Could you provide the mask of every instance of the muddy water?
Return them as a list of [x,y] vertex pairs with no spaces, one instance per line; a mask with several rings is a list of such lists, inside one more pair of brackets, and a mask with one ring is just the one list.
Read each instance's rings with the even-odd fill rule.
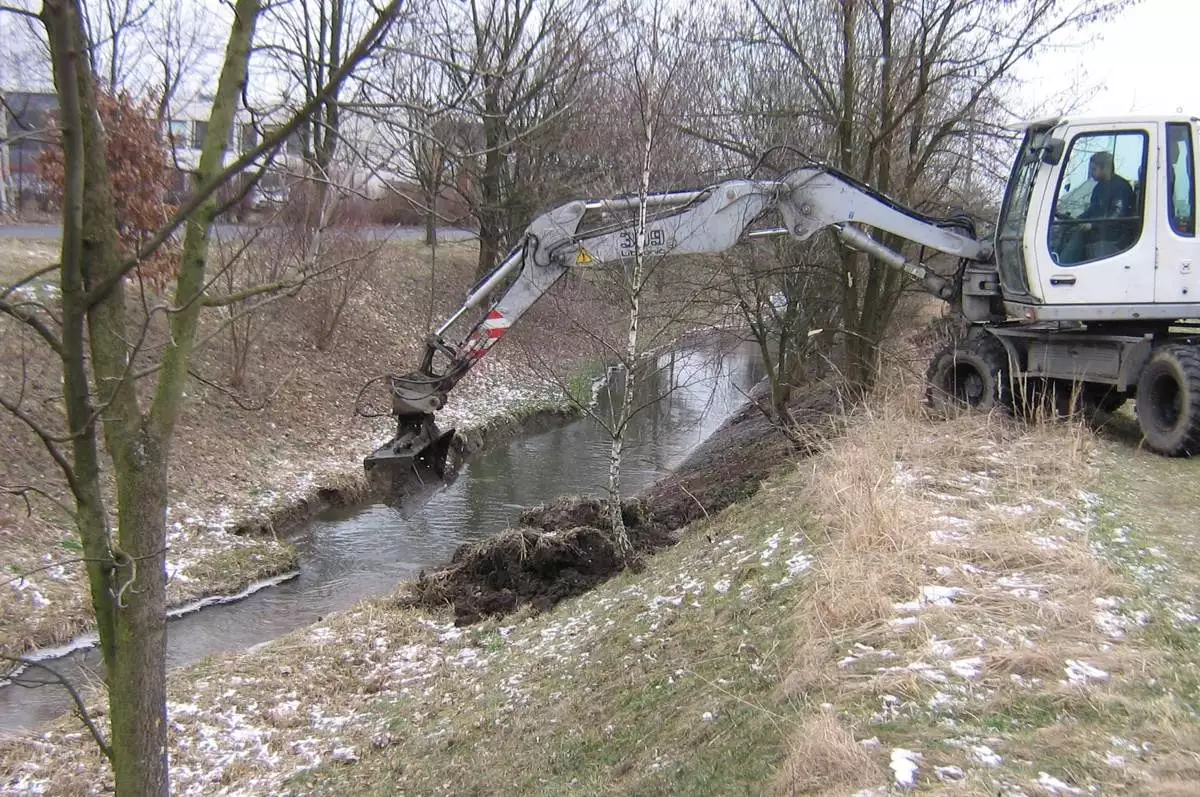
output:
[[[206,608],[169,622],[169,667],[183,666],[219,652],[243,650],[319,620],[323,615],[350,607],[360,599],[389,592],[399,582],[448,560],[457,546],[501,531],[522,507],[539,504],[564,494],[601,492],[607,479],[610,438],[597,421],[583,419],[544,433],[519,438],[476,456],[466,464],[451,485],[432,492],[426,499],[398,510],[379,504],[327,511],[293,536],[300,557],[300,576],[233,603]],[[744,394],[763,374],[754,349],[745,345],[722,351],[709,344],[665,354],[638,384],[635,406],[663,396],[640,413],[631,424],[622,476],[624,494],[634,494],[673,468],[744,401]],[[55,685],[32,689],[8,686],[0,688],[0,731],[33,727],[70,709],[64,691]],[[80,651],[49,663],[74,680],[94,679],[98,661],[95,651]],[[619,398],[618,389],[605,390],[598,395],[598,412],[603,415]],[[44,674],[31,671],[24,678],[45,678]]]

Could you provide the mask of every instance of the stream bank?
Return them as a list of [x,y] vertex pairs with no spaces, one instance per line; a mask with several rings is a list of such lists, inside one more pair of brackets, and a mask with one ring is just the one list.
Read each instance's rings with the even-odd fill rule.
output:
[[[595,422],[584,419],[562,425],[563,411],[525,408],[515,415],[522,425],[548,424],[554,427],[540,434],[517,434],[518,425],[495,422],[463,438],[461,451],[475,450],[451,485],[431,485],[426,495],[399,510],[383,504],[334,507],[321,514],[291,538],[301,565],[299,576],[233,604],[212,607],[168,624],[168,667],[182,667],[216,654],[245,650],[345,610],[363,599],[388,593],[423,570],[447,561],[463,543],[477,542],[503,531],[523,508],[601,485],[607,473],[608,439]],[[684,458],[742,404],[745,394],[763,375],[752,350],[714,352],[701,346],[679,356],[663,355],[657,381],[647,387],[669,395],[638,417],[623,481],[633,493],[672,472]],[[0,728],[31,727],[58,714],[64,705],[51,689],[27,690],[0,688]],[[81,671],[95,668],[95,654],[80,653],[57,663]],[[601,406],[613,397],[600,391]]]
[[832,387],[818,386],[796,395],[789,406],[798,428],[791,438],[773,425],[753,403],[746,403],[690,453],[677,468],[623,503],[622,518],[634,555],[624,560],[614,546],[611,521],[604,501],[593,497],[563,497],[545,505],[523,510],[514,527],[490,538],[458,547],[449,565],[426,574],[407,586],[400,604],[432,610],[453,606],[455,626],[467,626],[485,619],[507,615],[527,606],[544,612],[562,600],[584,593],[627,568],[640,569],[642,557],[675,545],[682,528],[753,495],[766,478],[794,459],[814,453],[820,441],[829,439],[842,408],[838,392]]

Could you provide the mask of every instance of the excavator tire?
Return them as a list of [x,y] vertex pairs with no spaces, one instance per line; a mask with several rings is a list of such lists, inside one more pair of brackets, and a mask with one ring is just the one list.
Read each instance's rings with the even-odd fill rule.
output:
[[1200,353],[1195,346],[1183,344],[1166,344],[1155,349],[1139,377],[1136,396],[1136,416],[1147,447],[1166,456],[1189,456],[1200,451]]
[[994,409],[1011,409],[1012,403],[1009,357],[1004,345],[990,333],[981,330],[965,339],[950,343],[934,357],[927,372],[927,401],[930,406],[941,411],[967,409],[987,411]]

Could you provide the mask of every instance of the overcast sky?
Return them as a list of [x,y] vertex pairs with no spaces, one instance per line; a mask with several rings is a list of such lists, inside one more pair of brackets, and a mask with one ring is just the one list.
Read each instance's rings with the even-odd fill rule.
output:
[[1099,115],[1141,113],[1184,113],[1200,115],[1200,58],[1197,54],[1197,35],[1200,31],[1200,0],[1143,0],[1140,4],[1124,12],[1116,19],[1097,28],[1092,42],[1049,54],[1030,65],[1026,90],[1030,98],[1051,114],[1064,110],[1061,96],[1070,95],[1076,75],[1082,85],[1099,89],[1074,110],[1075,115]]

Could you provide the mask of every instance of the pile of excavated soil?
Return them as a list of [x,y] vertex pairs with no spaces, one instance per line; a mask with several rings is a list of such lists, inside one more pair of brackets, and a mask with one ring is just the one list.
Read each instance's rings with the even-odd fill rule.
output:
[[670,476],[653,485],[639,497],[624,502],[622,514],[636,557],[624,562],[614,547],[604,504],[597,498],[569,497],[521,513],[517,527],[483,541],[460,547],[447,567],[420,575],[405,602],[432,608],[453,607],[457,626],[468,625],[487,617],[508,614],[527,604],[541,612],[608,579],[641,557],[675,544],[683,527],[753,494],[765,477],[787,463],[812,453],[812,448],[832,430],[841,407],[835,390],[823,389],[801,395],[791,403],[798,431],[787,437],[750,404],[731,417]]

